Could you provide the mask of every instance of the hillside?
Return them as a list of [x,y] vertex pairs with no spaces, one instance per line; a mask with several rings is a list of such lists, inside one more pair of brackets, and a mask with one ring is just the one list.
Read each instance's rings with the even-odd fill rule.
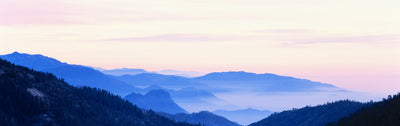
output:
[[66,82],[74,86],[86,86],[104,89],[121,96],[124,96],[134,91],[136,88],[132,85],[116,79],[108,75],[106,75],[101,72],[90,67],[83,66],[79,65],[73,65],[61,62],[55,59],[41,55],[34,55],[26,54],[15,52],[14,53],[5,55],[0,55],[0,59],[1,58],[8,60],[12,63],[30,68],[36,70],[43,72],[48,72],[53,74],[60,78],[64,78]]
[[374,103],[368,106],[363,107],[363,108],[347,117],[343,118],[338,121],[337,122],[328,124],[328,126],[399,126],[400,124],[400,94],[396,94],[398,95],[390,96],[382,101]]
[[119,126],[133,125],[144,126],[157,126],[162,125],[173,126],[180,125],[185,126],[191,124],[182,123],[178,123],[155,113],[155,112],[143,110],[122,99],[118,96],[112,94],[106,91],[87,87],[78,88],[68,85],[64,80],[60,79],[53,75],[48,73],[38,72],[28,68],[14,65],[7,61],[0,59],[0,125],[37,125],[86,126],[90,125],[97,126],[110,126],[108,125]]
[[201,111],[201,112],[189,114],[181,113],[175,114],[159,113],[171,119],[173,119],[179,121],[186,122],[194,124],[203,124],[206,126],[240,126],[240,125],[225,118],[214,114],[210,112],[205,111]]
[[8,61],[17,65],[25,66],[32,69],[36,70],[40,70],[38,71],[48,68],[53,68],[63,66],[68,64],[64,63],[63,63],[53,58],[45,56],[38,54],[34,54],[34,55],[16,52],[13,52],[13,53],[5,55],[0,55],[0,58]]
[[248,125],[255,122],[260,120],[268,116],[273,113],[273,112],[265,110],[262,111],[260,110],[248,108],[249,109],[233,110],[230,111],[226,110],[217,110],[212,112],[216,114],[224,117],[230,120],[236,121],[238,123],[244,125]]
[[326,124],[326,123],[334,121],[346,116],[347,116],[356,111],[365,105],[361,103],[352,101],[345,100],[343,101],[339,101],[322,105],[311,107],[305,107],[300,109],[296,109],[285,111],[279,113],[275,113],[264,119],[249,125],[250,126],[321,126]]

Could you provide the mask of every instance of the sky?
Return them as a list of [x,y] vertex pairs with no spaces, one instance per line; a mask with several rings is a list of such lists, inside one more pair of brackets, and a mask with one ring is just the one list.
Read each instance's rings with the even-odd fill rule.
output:
[[388,94],[398,93],[400,86],[400,15],[399,0],[256,0],[166,0],[160,1],[136,0],[0,0],[0,54],[7,54],[15,51],[34,54],[41,54],[52,57],[65,62],[109,69],[126,67],[131,68],[141,68],[152,71],[168,69],[205,72],[224,71],[245,71],[259,73],[271,73],[309,79],[333,84],[339,87],[352,90]]

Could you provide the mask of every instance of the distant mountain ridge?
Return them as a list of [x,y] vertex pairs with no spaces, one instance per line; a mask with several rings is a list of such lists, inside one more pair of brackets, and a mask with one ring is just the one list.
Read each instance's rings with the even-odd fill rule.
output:
[[67,63],[63,63],[53,58],[41,55],[42,54],[35,54],[33,55],[24,53],[14,52],[13,53],[5,55],[0,55],[0,59],[1,58],[17,65],[26,66],[29,68],[36,70],[41,70],[49,68],[53,68],[67,65]]
[[[235,72],[218,72],[210,73],[200,77],[192,78],[187,78],[179,76],[148,73],[143,73],[135,75],[128,75],[113,77],[106,75],[100,75],[101,72],[85,66],[79,67],[69,67],[76,69],[68,71],[82,71],[88,71],[88,69],[92,69],[93,74],[97,74],[97,78],[104,78],[109,81],[105,84],[104,81],[99,81],[95,83],[91,82],[84,82],[88,86],[106,89],[118,94],[125,95],[129,93],[125,89],[131,90],[136,86],[147,87],[153,85],[157,85],[171,89],[177,89],[189,87],[193,87],[210,91],[215,93],[217,91],[236,90],[231,87],[239,86],[254,87],[250,91],[260,92],[283,91],[310,91],[343,90],[332,85],[308,80],[276,75],[274,74],[258,74],[241,71]],[[90,80],[89,79],[83,80],[82,78],[65,76],[63,72],[67,66],[72,66],[69,64],[60,62],[58,60],[41,55],[35,55],[23,54],[16,52],[6,55],[0,55],[0,58],[3,58],[15,64],[26,66],[33,69],[43,71],[54,73],[58,76],[65,78],[69,82],[75,86],[75,82]],[[105,85],[115,84],[125,87],[118,89],[111,89]],[[135,69],[143,72],[146,70],[139,69]],[[134,69],[121,69],[129,71]],[[116,87],[115,85],[110,87]],[[244,88],[238,88],[242,90]]]
[[129,75],[134,75],[143,73],[147,73],[149,72],[143,69],[126,68],[120,68],[120,69],[104,70],[101,71],[102,73],[116,76]]
[[231,71],[227,72],[216,72],[210,73],[200,77],[194,78],[197,80],[230,80],[228,81],[235,80],[264,80],[270,78],[268,79],[275,78],[288,78],[290,77],[277,76],[279,75],[264,73],[266,74],[260,74],[252,73],[241,71]]
[[138,106],[142,108],[149,109],[151,109],[158,112],[162,112],[174,114],[177,113],[187,113],[187,111],[182,108],[173,101],[169,93],[165,91],[161,90],[151,90],[147,94],[143,95],[134,93],[132,93],[123,98]]
[[134,76],[130,75],[117,76],[116,79],[118,79],[127,83],[137,86],[146,87],[154,85],[158,85],[164,87],[164,88],[177,89],[188,87],[207,87],[206,85],[192,81],[191,80],[190,78],[180,77],[182,76],[169,75],[165,75],[153,73],[140,73],[142,74],[132,75]]
[[19,65],[34,69],[35,70],[52,73],[58,77],[63,78],[72,85],[77,86],[86,86],[99,88],[107,90],[119,95],[124,96],[130,93],[136,89],[134,86],[113,78],[113,77],[104,74],[90,67],[78,65],[73,65],[61,62],[55,59],[41,55],[37,54],[33,55],[22,53],[15,52],[7,55],[0,55],[0,57],[13,63]]
[[[205,75],[200,77],[192,78],[187,78],[178,76],[170,75],[166,75],[150,73],[145,73],[134,75],[125,75],[116,77],[116,79],[132,84],[136,84],[137,86],[146,87],[153,85],[158,85],[165,88],[176,89],[188,87],[195,87],[201,89],[205,89],[211,91],[225,91],[231,89],[236,86],[244,86],[248,88],[255,87],[251,90],[256,92],[287,91],[346,91],[330,84],[323,83],[302,79],[291,77],[282,76],[273,74],[258,74],[240,71],[238,72],[232,71],[230,72],[216,72]],[[245,88],[239,88],[242,90]]]
[[170,70],[163,70],[159,71],[155,71],[155,73],[166,75],[172,75],[185,77],[190,78],[197,77],[205,75],[206,74],[198,72],[192,71],[186,71]]
[[192,71],[188,71],[170,70],[152,71],[148,71],[143,69],[133,68],[121,68],[108,70],[101,68],[94,68],[98,70],[99,70],[105,74],[117,76],[128,75],[135,75],[143,73],[149,73],[167,75],[172,75],[177,76],[190,78],[197,77],[204,75],[206,74],[198,72]]
[[291,92],[314,91],[346,91],[330,84],[312,81],[305,79],[293,78],[295,77],[282,76],[268,73],[262,74],[251,73],[242,71],[230,71],[228,72],[218,72],[210,73],[201,77],[193,78],[197,83],[201,83],[209,85],[213,85],[216,88],[228,89],[236,86],[241,87],[247,87],[245,88],[238,88],[241,90],[249,89],[253,92]]

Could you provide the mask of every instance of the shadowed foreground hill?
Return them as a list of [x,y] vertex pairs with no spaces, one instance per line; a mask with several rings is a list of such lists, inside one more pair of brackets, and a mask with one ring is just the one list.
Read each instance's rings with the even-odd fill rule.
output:
[[212,112],[218,115],[228,118],[227,119],[235,121],[243,125],[248,125],[255,122],[260,120],[268,116],[273,113],[273,112],[265,110],[263,111],[255,109],[247,108],[249,109],[235,110],[231,111],[225,110],[217,110]]
[[192,125],[185,123],[177,123],[174,121],[150,111],[145,111],[120,98],[119,96],[113,95],[106,91],[87,87],[77,88],[70,86],[62,80],[58,79],[52,74],[39,72],[34,71],[25,67],[14,65],[4,60],[0,59],[0,125],[4,126],[13,125],[50,125],[73,126],[86,126],[91,125],[100,126],[104,125],[111,126],[125,126],[129,125],[142,126],[170,126],[183,125],[181,126]]
[[328,124],[328,126],[400,126],[400,94],[396,94],[398,95],[390,96],[382,101],[374,103],[369,106],[364,107],[358,111],[352,114],[348,117],[340,119],[338,122]]
[[177,120],[178,121],[182,121],[194,124],[203,124],[206,126],[240,126],[240,125],[225,118],[214,114],[210,112],[205,111],[201,111],[201,112],[189,114],[181,113],[175,114],[159,113],[171,119]]
[[352,101],[345,100],[343,101],[339,101],[332,103],[328,103],[324,105],[320,105],[313,107],[306,107],[299,109],[295,109],[278,113],[275,113],[264,119],[255,123],[248,125],[251,126],[322,126],[329,122],[335,121],[343,117],[345,117],[356,111],[365,105],[361,103]]

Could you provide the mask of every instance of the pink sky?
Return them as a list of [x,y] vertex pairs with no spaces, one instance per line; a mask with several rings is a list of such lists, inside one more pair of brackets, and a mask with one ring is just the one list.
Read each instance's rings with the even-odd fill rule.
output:
[[345,1],[329,0],[322,2],[318,0],[307,0],[300,2],[281,0],[256,0],[252,1],[238,0],[177,0],[155,1],[129,0],[87,0],[83,1],[75,0],[0,0],[0,54],[11,53],[15,51],[47,55],[69,63],[100,67],[111,69],[125,67],[153,70],[172,69],[204,72],[240,70],[259,73],[273,73],[303,78],[330,83],[351,90],[390,94],[398,92],[400,88],[400,18],[398,15],[400,2],[396,0],[351,0]]

